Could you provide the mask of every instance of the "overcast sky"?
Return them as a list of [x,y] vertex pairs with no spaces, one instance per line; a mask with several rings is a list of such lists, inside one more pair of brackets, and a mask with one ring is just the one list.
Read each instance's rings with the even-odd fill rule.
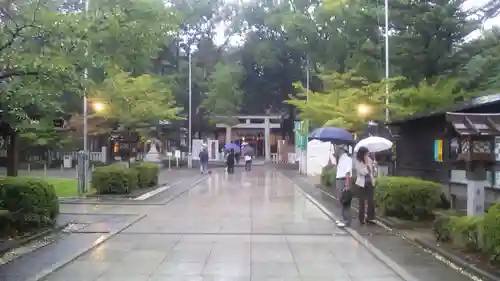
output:
[[[226,39],[224,35],[224,31],[227,27],[224,25],[220,25],[217,29],[217,34],[215,38],[215,44],[219,45],[223,44]],[[489,1],[487,0],[470,0],[464,4],[464,8],[468,9],[473,7],[477,7],[483,5]],[[500,16],[492,19],[488,21],[484,24],[484,29],[489,29],[494,26],[500,26]],[[238,36],[234,36],[230,41],[231,45],[237,45],[242,43],[242,38]],[[481,33],[478,31],[473,33],[470,37],[473,38],[479,35]],[[243,2],[250,1],[252,0],[243,0]]]

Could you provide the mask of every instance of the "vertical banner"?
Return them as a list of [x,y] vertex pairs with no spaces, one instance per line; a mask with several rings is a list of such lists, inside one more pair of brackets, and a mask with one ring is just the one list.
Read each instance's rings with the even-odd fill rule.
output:
[[434,161],[441,162],[443,162],[443,140],[434,140]]

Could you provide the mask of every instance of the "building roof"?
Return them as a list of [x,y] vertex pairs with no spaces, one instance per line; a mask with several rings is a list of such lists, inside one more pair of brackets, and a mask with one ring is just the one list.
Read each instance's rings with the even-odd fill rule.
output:
[[[467,101],[461,102],[434,112],[423,112],[415,114],[403,119],[393,121],[388,123],[388,125],[405,123],[406,122],[420,119],[430,117],[441,115],[445,116],[447,112],[458,112],[467,111],[476,108],[489,105],[498,104],[500,105],[500,93],[495,94],[487,95],[484,96],[477,97]],[[487,112],[490,113],[500,113],[500,108],[494,112]]]

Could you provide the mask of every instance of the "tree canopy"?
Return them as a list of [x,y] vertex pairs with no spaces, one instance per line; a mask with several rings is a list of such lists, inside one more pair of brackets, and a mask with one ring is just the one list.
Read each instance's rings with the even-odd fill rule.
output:
[[[341,0],[241,1],[237,3],[220,0],[201,1],[189,0],[164,2],[160,0],[92,0],[86,13],[84,2],[75,0],[10,0],[0,2],[0,100],[1,120],[12,128],[10,146],[15,145],[16,136],[24,136],[29,142],[35,133],[54,141],[44,124],[50,124],[55,118],[78,119],[82,112],[82,95],[87,92],[91,101],[98,101],[106,105],[102,112],[92,112],[91,126],[105,127],[111,123],[119,123],[129,128],[138,128],[157,119],[174,119],[187,115],[189,96],[189,58],[191,56],[193,125],[195,135],[207,129],[206,122],[220,116],[243,114],[281,114],[285,133],[293,134],[293,120],[309,118],[314,126],[333,125],[357,131],[370,119],[384,119],[384,112],[388,107],[391,119],[403,118],[420,111],[432,111],[461,100],[495,91],[500,87],[500,29],[482,30],[483,21],[499,15],[500,7],[496,0],[491,0],[480,7],[464,9],[465,0],[405,1],[389,1],[390,80],[385,80],[384,0]],[[479,30],[480,36],[471,38],[470,33]],[[389,97],[389,107],[384,103]]]

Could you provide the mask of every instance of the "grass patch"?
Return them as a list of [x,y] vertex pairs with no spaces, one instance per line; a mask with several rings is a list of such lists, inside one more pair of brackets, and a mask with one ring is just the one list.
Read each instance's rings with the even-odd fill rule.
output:
[[[78,182],[76,178],[69,178],[47,177],[43,178],[43,179],[54,186],[56,193],[58,197],[74,197],[79,196],[78,191]],[[87,195],[89,195],[95,193],[95,192],[91,187],[87,193]]]

